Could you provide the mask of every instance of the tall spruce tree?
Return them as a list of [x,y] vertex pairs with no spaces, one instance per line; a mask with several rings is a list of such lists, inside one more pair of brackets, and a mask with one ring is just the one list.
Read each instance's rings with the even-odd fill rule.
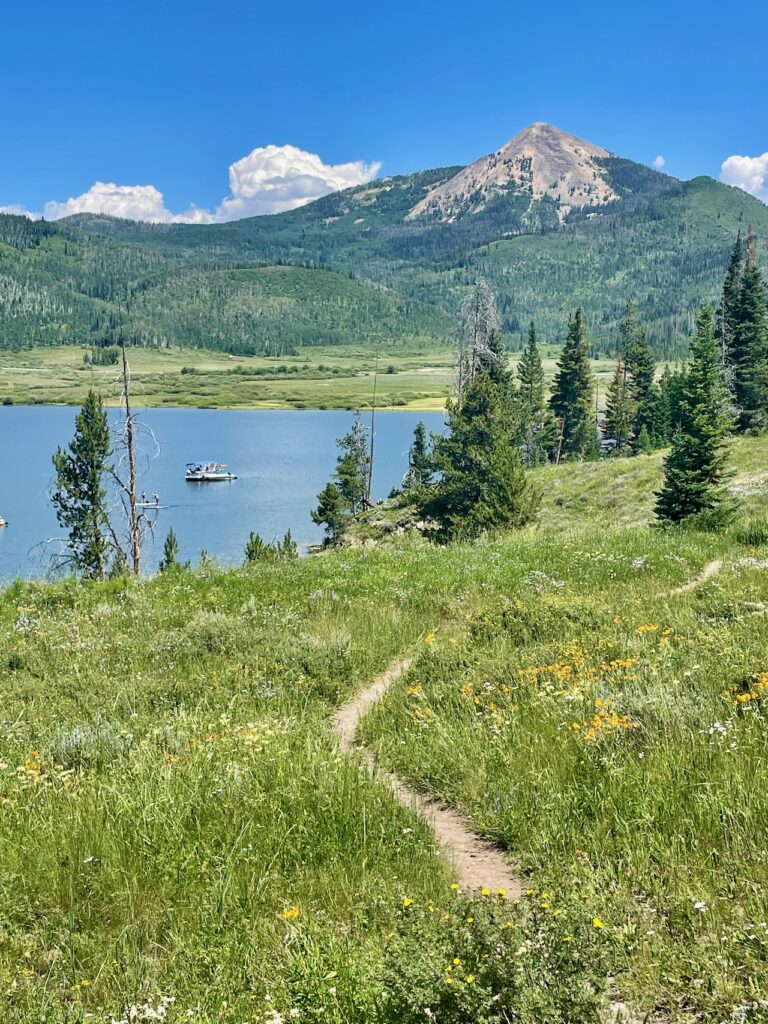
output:
[[408,470],[404,482],[404,490],[414,490],[428,486],[432,483],[433,475],[433,464],[424,421],[419,421],[414,431],[414,438],[408,454]]
[[64,560],[77,571],[92,579],[103,579],[107,574],[112,538],[108,514],[104,477],[112,469],[109,460],[111,452],[107,415],[100,397],[91,389],[75,421],[75,434],[67,449],[58,448],[52,459],[56,473],[55,489],[52,498],[58,522],[68,533]]
[[606,403],[605,428],[607,437],[616,441],[615,454],[625,454],[633,441],[636,416],[636,405],[630,393],[626,367],[619,354],[616,361],[615,371],[607,392]]
[[659,380],[658,391],[657,422],[658,443],[661,447],[670,444],[680,424],[681,416],[682,389],[686,373],[685,368],[673,371],[666,365]]
[[474,537],[486,531],[522,526],[533,517],[540,497],[528,481],[519,447],[510,443],[509,409],[500,388],[486,372],[480,372],[466,389],[461,409],[456,402],[449,405],[449,434],[434,440],[434,463],[441,476],[425,499],[422,509],[424,514],[438,523],[440,540]]
[[555,428],[551,413],[547,406],[544,372],[539,352],[535,327],[532,320],[529,329],[527,343],[517,367],[518,388],[517,393],[517,404],[520,426],[520,439],[525,461],[529,465],[545,463],[555,442]]
[[598,449],[595,411],[593,407],[594,393],[594,381],[589,361],[589,349],[582,313],[580,308],[569,321],[567,337],[563,347],[554,381],[550,407],[557,423],[558,435],[556,461],[566,458],[597,458]]
[[326,545],[334,546],[340,541],[349,520],[349,511],[339,487],[331,480],[318,495],[318,505],[311,513],[312,521],[324,527],[325,533],[324,541]]
[[311,514],[314,522],[325,527],[327,545],[338,543],[350,518],[363,508],[367,499],[370,461],[367,432],[360,419],[359,411],[349,432],[337,440],[337,446],[340,450],[333,478],[318,495],[318,506]]
[[677,523],[695,519],[710,527],[719,527],[726,524],[733,515],[734,506],[724,485],[726,478],[727,442],[732,426],[729,410],[729,396],[724,377],[720,346],[715,337],[714,313],[711,307],[703,306],[698,314],[696,334],[692,344],[692,359],[682,382],[679,416],[680,424],[673,439],[671,451],[665,460],[665,476],[662,490],[657,494],[656,515],[662,521]]
[[754,243],[749,239],[736,312],[733,348],[733,387],[738,413],[738,427],[746,431],[763,430],[768,424],[768,314],[765,284],[757,262]]
[[726,381],[731,385],[734,369],[734,347],[736,343],[736,333],[739,316],[739,307],[745,263],[745,247],[739,230],[725,277],[720,304],[717,311],[716,324],[716,337],[720,346],[722,362],[726,370]]
[[368,478],[370,463],[367,428],[362,424],[359,412],[355,416],[351,430],[336,442],[340,450],[334,477],[351,513],[356,514],[363,506],[368,493]]
[[658,391],[655,383],[656,365],[645,331],[639,321],[636,307],[633,302],[628,302],[619,327],[620,352],[623,356],[628,377],[628,395],[634,404],[634,416],[631,428],[631,435],[636,442],[645,427],[647,437],[653,440],[658,432]]
[[163,556],[158,567],[159,572],[166,572],[178,568],[179,564],[178,558],[179,548],[178,540],[172,527],[171,527],[166,537],[163,548]]

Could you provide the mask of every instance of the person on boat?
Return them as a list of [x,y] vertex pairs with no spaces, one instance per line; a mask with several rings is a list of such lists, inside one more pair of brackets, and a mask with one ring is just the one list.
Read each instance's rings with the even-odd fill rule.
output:
[[145,504],[147,503],[147,499],[146,492],[142,490],[140,501],[141,504]]
[[157,492],[153,492],[152,499],[152,503],[157,506],[159,506],[160,502],[159,495]]

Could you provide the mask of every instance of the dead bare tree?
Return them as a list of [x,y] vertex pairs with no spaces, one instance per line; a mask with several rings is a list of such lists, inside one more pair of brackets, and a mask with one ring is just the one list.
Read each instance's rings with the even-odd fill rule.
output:
[[131,399],[132,391],[131,376],[125,341],[121,339],[120,344],[121,353],[119,374],[117,381],[120,397],[121,417],[115,429],[117,439],[114,450],[118,456],[117,462],[112,471],[112,475],[117,491],[117,499],[124,524],[124,535],[122,541],[115,526],[114,516],[109,517],[114,545],[122,554],[131,572],[138,576],[141,569],[141,556],[143,539],[152,529],[153,525],[138,497],[138,460],[141,454],[138,440],[141,435],[148,437],[154,450],[154,458],[159,452],[159,446],[153,432],[136,418]]
[[466,388],[474,379],[478,372],[491,366],[498,357],[492,346],[492,339],[500,333],[501,323],[493,291],[484,279],[478,279],[473,289],[463,300],[459,309],[456,354],[455,358],[457,403],[461,409]]

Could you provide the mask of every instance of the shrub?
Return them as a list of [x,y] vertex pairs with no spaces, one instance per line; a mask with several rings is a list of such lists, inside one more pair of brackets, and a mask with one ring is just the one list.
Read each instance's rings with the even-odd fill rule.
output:
[[760,517],[753,517],[737,525],[733,530],[734,539],[739,543],[749,547],[760,547],[768,544],[768,517],[764,516]]
[[384,1021],[402,1024],[430,1019],[446,1024],[506,1024],[513,1021],[517,1024],[561,1023],[597,1019],[600,990],[604,983],[603,942],[599,931],[581,908],[552,907],[551,896],[533,891],[515,905],[485,890],[487,896],[468,898],[459,895],[448,909],[430,904],[422,908],[405,898],[399,931],[386,952]]

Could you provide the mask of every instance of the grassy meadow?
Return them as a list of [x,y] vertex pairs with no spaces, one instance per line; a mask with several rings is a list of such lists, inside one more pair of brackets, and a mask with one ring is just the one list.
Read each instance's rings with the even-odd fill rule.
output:
[[[129,350],[135,404],[156,407],[231,408],[308,408],[348,409],[367,408],[372,400],[375,355],[370,345],[299,348],[294,356],[233,356],[200,349]],[[84,348],[71,346],[26,349],[18,352],[0,351],[0,402],[10,400],[17,404],[81,404],[91,386],[102,392],[106,404],[118,403],[117,368],[83,365]],[[450,347],[414,344],[380,348],[377,390],[377,406],[425,411],[441,410],[453,388],[453,355]],[[605,391],[614,367],[611,361],[593,360],[601,396]],[[558,349],[554,345],[543,350],[544,369],[549,381],[554,375]],[[512,354],[511,364],[515,366],[519,354]]]
[[[647,526],[648,490],[659,478],[659,456],[542,469],[544,508],[535,528],[472,545],[438,549],[416,539],[371,549],[342,550],[298,562],[225,571],[207,565],[136,582],[14,584],[0,594],[0,801],[0,994],[3,1019],[18,1024],[149,1021],[264,1024],[291,1020],[351,1024],[504,1022],[574,1024],[605,1020],[610,1002],[625,1002],[636,1021],[749,1021],[766,1019],[768,939],[766,827],[768,823],[768,491],[764,439],[735,444],[733,489],[744,499],[740,521],[723,537]],[[363,723],[363,735],[387,767],[466,813],[479,831],[503,844],[523,877],[523,897],[458,892],[426,826],[338,749],[330,727],[335,707],[395,659],[412,654],[413,666]],[[716,559],[722,568],[701,586],[674,593]]]

